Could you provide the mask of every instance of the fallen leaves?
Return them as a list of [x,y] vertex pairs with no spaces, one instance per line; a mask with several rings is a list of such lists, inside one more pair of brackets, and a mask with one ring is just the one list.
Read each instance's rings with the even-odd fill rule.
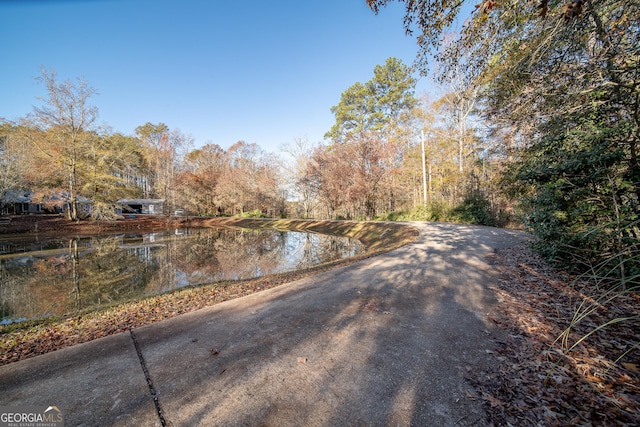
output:
[[244,296],[262,290],[268,289],[321,270],[317,270],[277,275],[251,280],[236,282],[226,282],[201,287],[185,288],[165,294],[127,303],[102,311],[77,315],[28,328],[0,334],[0,366],[52,351],[153,323],[228,300]]
[[[491,288],[500,302],[501,315],[494,315],[489,320],[506,332],[500,340],[494,355],[498,362],[498,367],[488,372],[474,374],[469,378],[478,389],[493,424],[526,426],[549,425],[616,425],[623,426],[640,424],[640,371],[640,352],[636,346],[640,339],[640,322],[632,320],[611,325],[594,333],[580,343],[580,338],[612,319],[635,313],[640,302],[638,295],[629,294],[619,299],[611,306],[602,306],[590,316],[577,324],[570,324],[580,304],[590,298],[589,284],[580,282],[562,272],[553,269],[523,246],[499,250],[490,257],[490,261],[501,274],[497,285]],[[566,341],[557,338],[571,325]],[[619,363],[615,361],[624,354]]]

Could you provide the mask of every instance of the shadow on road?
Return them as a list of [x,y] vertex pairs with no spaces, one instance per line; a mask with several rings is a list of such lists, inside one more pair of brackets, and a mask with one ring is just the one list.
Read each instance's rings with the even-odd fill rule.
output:
[[495,308],[495,297],[487,288],[497,278],[485,258],[494,248],[512,245],[526,238],[526,234],[498,229],[444,224],[421,224],[419,240],[396,251],[260,293],[136,330],[137,337],[166,418],[174,425],[467,425],[484,424],[484,411],[465,377],[469,370],[482,370],[490,361],[488,354],[493,347],[490,335],[498,333],[486,321],[486,315]]

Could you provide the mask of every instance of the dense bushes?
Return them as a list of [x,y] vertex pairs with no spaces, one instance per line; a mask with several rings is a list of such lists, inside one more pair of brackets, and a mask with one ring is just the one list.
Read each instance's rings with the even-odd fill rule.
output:
[[518,225],[513,214],[491,203],[489,199],[485,197],[479,192],[471,192],[457,205],[453,205],[445,200],[439,200],[428,203],[426,207],[422,206],[416,208],[410,211],[402,211],[389,213],[379,217],[376,219],[391,221],[418,221],[451,222],[491,226],[504,227]]

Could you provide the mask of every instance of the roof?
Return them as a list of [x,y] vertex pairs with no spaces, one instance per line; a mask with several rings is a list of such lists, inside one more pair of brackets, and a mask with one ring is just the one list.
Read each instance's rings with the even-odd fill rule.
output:
[[[33,193],[29,190],[7,190],[3,199],[7,203],[33,203]],[[46,200],[63,201],[69,201],[70,197],[68,192],[58,191],[51,194],[45,194],[38,198],[38,203]],[[85,197],[80,195],[76,195],[76,202],[81,203],[92,203],[91,199]]]
[[155,204],[164,203],[166,199],[121,199],[116,202],[118,204],[128,204],[126,205],[135,204]]
[[30,202],[30,191],[11,190],[7,190],[3,198],[2,199],[7,203],[26,203]]

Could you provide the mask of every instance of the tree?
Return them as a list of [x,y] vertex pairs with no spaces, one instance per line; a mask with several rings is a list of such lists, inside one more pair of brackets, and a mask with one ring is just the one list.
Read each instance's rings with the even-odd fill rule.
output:
[[[347,168],[346,159],[337,151],[325,146],[318,146],[314,151],[310,162],[307,166],[307,179],[311,182],[317,183],[318,193],[318,198],[321,204],[327,208],[327,218],[337,218],[339,210],[345,207],[347,190],[352,185],[351,178],[352,178],[351,171]],[[347,214],[343,216],[350,217]]]
[[6,206],[3,205],[11,191],[24,189],[23,184],[23,179],[24,173],[21,166],[26,162],[21,161],[21,157],[26,154],[24,148],[20,143],[16,137],[16,129],[8,123],[2,123],[0,126],[0,215]]
[[136,138],[118,133],[113,134],[100,135],[94,144],[86,154],[91,166],[85,173],[82,180],[81,192],[83,196],[91,198],[94,202],[113,206],[113,202],[122,198],[140,197],[142,193],[141,185],[144,181],[144,170],[145,164],[141,154],[141,148],[139,142]]
[[[640,212],[640,165],[638,157],[640,138],[640,106],[638,68],[640,53],[640,4],[634,0],[588,0],[572,2],[511,0],[503,2],[483,1],[455,40],[439,51],[440,38],[459,11],[462,1],[404,0],[406,8],[405,27],[408,31],[418,27],[419,59],[423,73],[427,71],[427,58],[435,52],[442,67],[441,80],[456,67],[465,71],[464,80],[468,86],[477,85],[484,115],[495,127],[514,129],[517,154],[512,176],[513,187],[528,203],[527,225],[540,239],[540,249],[548,256],[560,261],[576,253],[591,263],[610,258],[622,278],[628,270],[633,247],[637,249],[639,233],[637,223]],[[388,0],[367,0],[368,4],[377,12]]]
[[[374,68],[374,77],[364,84],[357,82],[342,93],[339,104],[331,109],[337,121],[325,136],[331,139],[332,145],[328,148],[340,163],[340,168],[345,175],[341,177],[351,184],[347,189],[345,201],[351,203],[350,212],[358,212],[368,218],[373,218],[382,205],[386,205],[389,209],[393,209],[398,191],[397,186],[396,173],[407,145],[403,140],[408,135],[402,131],[403,125],[411,121],[411,112],[417,102],[414,96],[415,81],[409,68],[396,58],[388,58],[383,66],[379,65]],[[317,151],[318,157],[317,164],[327,157],[321,151]],[[324,177],[320,180],[326,185],[332,181],[332,177]],[[325,200],[335,204],[334,198],[324,196]],[[338,206],[332,206],[331,210],[335,210]]]
[[201,149],[197,149],[192,151],[186,155],[183,164],[183,168],[178,179],[178,184],[180,188],[181,202],[185,207],[190,207],[192,211],[200,215],[211,215],[220,214],[222,207],[216,202],[221,178],[227,166],[227,156],[225,151],[221,147],[216,144],[206,144]]
[[37,79],[47,88],[47,97],[42,99],[44,103],[41,107],[34,107],[33,113],[23,120],[21,138],[31,145],[40,168],[47,173],[61,172],[63,175],[61,185],[66,188],[65,195],[69,205],[68,216],[71,220],[78,219],[77,197],[80,186],[80,175],[85,172],[91,159],[87,157],[87,153],[91,153],[98,140],[96,132],[97,108],[89,104],[89,100],[96,92],[84,79],[78,79],[75,83],[69,80],[61,82],[57,81],[55,71],[48,71],[42,68],[42,77]]
[[192,144],[192,138],[185,135],[178,129],[170,130],[167,125],[163,123],[153,124],[149,122],[135,129],[135,134],[142,142],[143,151],[149,170],[149,177],[146,188],[144,189],[145,197],[154,196],[166,200],[171,210],[176,204],[176,184],[177,170],[183,154],[187,151]]
[[241,214],[258,211],[261,215],[284,216],[285,204],[284,192],[280,182],[280,163],[275,157],[265,152],[256,144],[249,144],[243,141],[239,141],[226,151],[214,144],[207,144],[199,150],[194,150],[186,155],[183,166],[176,183],[180,190],[181,200],[193,210],[200,214]]
[[384,66],[378,65],[374,68],[374,77],[364,84],[357,82],[342,93],[339,104],[331,108],[331,112],[335,115],[336,122],[325,137],[331,139],[333,143],[347,142],[353,137],[365,132],[378,132],[391,130],[390,124],[396,124],[403,118],[403,114],[409,111],[416,105],[417,101],[414,96],[416,81],[411,75],[411,71],[401,60],[392,57],[387,59]]
[[295,138],[292,146],[285,147],[284,151],[288,153],[293,159],[293,163],[290,167],[289,173],[291,181],[290,185],[293,190],[295,195],[302,210],[304,218],[312,218],[314,210],[317,204],[318,189],[318,185],[317,181],[313,179],[310,170],[314,148],[307,138]]
[[435,130],[436,137],[448,145],[447,156],[455,163],[456,169],[451,179],[453,186],[450,192],[452,201],[458,201],[468,192],[473,190],[475,178],[474,162],[477,158],[480,142],[470,118],[474,112],[476,100],[473,92],[460,89],[454,89],[443,96],[431,105],[438,117],[438,126]]
[[146,124],[137,127],[134,131],[135,136],[141,140],[142,152],[147,165],[147,180],[143,184],[143,196],[148,198],[159,193],[162,185],[157,182],[161,180],[160,176],[163,175],[166,168],[165,159],[161,151],[162,144],[162,140],[169,130],[168,126],[163,123],[154,124],[147,122]]

